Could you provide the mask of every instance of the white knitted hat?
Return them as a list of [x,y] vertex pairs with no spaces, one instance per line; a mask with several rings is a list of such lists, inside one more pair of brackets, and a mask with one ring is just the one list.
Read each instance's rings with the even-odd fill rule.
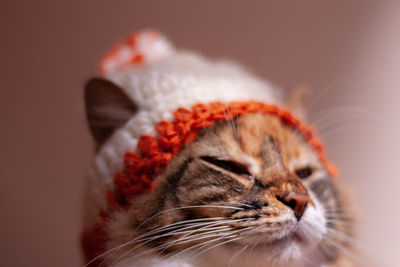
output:
[[173,121],[173,112],[182,107],[188,109],[198,103],[225,102],[253,100],[269,103],[276,103],[277,99],[270,84],[255,77],[233,63],[224,61],[212,62],[195,53],[179,51],[175,50],[168,40],[155,31],[148,30],[131,35],[125,42],[116,46],[101,62],[100,69],[103,76],[121,87],[126,93],[138,106],[138,112],[121,128],[115,131],[99,150],[89,174],[89,183],[87,188],[85,228],[94,227],[99,211],[107,209],[106,193],[113,190],[114,185],[113,180],[116,173],[122,171],[124,154],[128,151],[135,152],[139,138],[143,135],[157,136],[155,129],[156,124],[162,120]]

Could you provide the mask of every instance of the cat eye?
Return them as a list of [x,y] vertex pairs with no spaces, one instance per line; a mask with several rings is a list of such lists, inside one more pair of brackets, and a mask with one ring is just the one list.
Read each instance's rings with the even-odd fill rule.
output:
[[202,160],[217,167],[221,168],[225,170],[248,179],[252,179],[252,176],[249,171],[247,167],[243,164],[234,161],[222,160],[212,157],[205,156],[200,158]]
[[313,169],[311,167],[307,166],[308,167],[301,168],[296,170],[295,173],[300,179],[305,179],[309,177],[313,174]]

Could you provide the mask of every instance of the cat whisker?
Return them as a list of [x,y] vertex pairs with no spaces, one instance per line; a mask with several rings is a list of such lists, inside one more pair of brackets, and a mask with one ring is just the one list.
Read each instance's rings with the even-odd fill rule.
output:
[[[135,257],[130,258],[130,260],[136,259],[147,254],[148,253],[152,252],[153,253],[161,249],[167,249],[167,244],[163,244],[155,248],[148,249],[145,251],[134,256]],[[216,234],[210,234],[207,236],[203,236],[196,239],[200,239],[199,240],[206,238],[222,236],[227,236],[227,234],[225,233],[220,233]],[[122,257],[126,256],[125,254],[123,255],[114,261],[115,262],[119,261]],[[179,244],[189,242],[194,240],[187,240],[187,241],[179,243]],[[132,252],[134,250],[129,250],[127,254]],[[175,242],[177,241],[175,239],[175,241],[171,241],[170,243]],[[174,244],[169,244],[169,246],[172,246]],[[162,250],[161,252],[158,253],[162,253]]]
[[221,204],[237,205],[240,206],[237,208],[247,207],[251,208],[253,206],[240,202],[235,202],[229,201],[231,202],[217,202]]
[[228,232],[229,233],[223,235],[219,238],[203,242],[187,248],[174,255],[173,256],[173,257],[177,257],[177,256],[185,253],[188,251],[197,247],[201,247],[192,252],[192,254],[198,250],[211,243],[216,242],[222,238],[229,238],[235,236],[237,236],[238,233],[243,231],[247,229],[240,229],[238,230],[232,230]]
[[[155,239],[167,236],[172,236],[182,234],[189,234],[197,232],[211,229],[210,226],[213,229],[218,229],[218,227],[223,228],[228,227],[229,230],[230,228],[231,227],[225,225],[221,226],[217,226],[223,224],[228,224],[234,222],[238,222],[248,220],[246,219],[236,219],[234,220],[225,220],[216,222],[199,224],[173,231],[162,235],[150,237],[148,239],[154,240]],[[183,231],[181,230],[191,229],[189,228],[198,227],[201,226],[200,228],[197,228],[193,230]],[[144,240],[139,240],[139,242],[144,241],[146,241],[146,239],[142,239]]]
[[331,219],[330,219],[325,220],[329,223],[331,223],[335,225],[347,225],[349,226],[353,224],[352,222],[348,221],[341,220]]
[[345,207],[341,206],[338,206],[334,207],[324,207],[324,210],[327,212],[338,211],[342,212],[357,211],[356,207],[350,207],[352,206]]
[[338,211],[332,211],[326,212],[324,213],[325,217],[335,219],[341,219],[351,221],[357,221],[357,217],[353,215],[358,213],[357,212],[357,211],[352,212],[340,210],[336,210]]
[[[188,228],[203,226],[203,227],[189,231],[178,232],[183,229],[180,229],[176,230],[171,233],[168,233],[156,236],[151,236],[147,238],[140,240],[135,239],[134,242],[132,239],[131,241],[126,243],[125,246],[140,242],[142,242],[141,243],[130,249],[119,257],[118,259],[113,262],[115,262],[129,254],[138,248],[150,242],[163,237],[176,235],[181,234],[185,234],[189,235],[196,232],[203,231],[209,227],[222,224],[230,223],[235,222],[242,221],[245,219],[237,219],[233,220],[225,220],[209,223],[211,222],[205,223],[200,223],[196,225],[192,225]],[[227,226],[223,226],[221,227],[225,227]],[[215,229],[217,228],[212,228]]]
[[[379,125],[388,129],[391,127],[383,120],[377,115],[373,113],[368,111],[367,109],[360,107],[349,106],[345,106],[343,107],[339,107],[325,111],[326,112],[321,112],[317,115],[322,115],[311,120],[311,123],[316,126],[320,123],[322,123],[329,122],[331,118],[339,117],[344,115],[351,116],[358,116],[358,118],[365,118],[373,120],[375,122],[379,123]],[[335,116],[335,115],[339,115],[340,116]]]
[[245,246],[236,252],[233,256],[228,265],[228,267],[231,267],[234,262],[236,259],[236,258],[240,257],[238,256],[250,246],[248,245]]
[[349,215],[357,212],[356,210],[352,211],[351,211],[348,209],[340,208],[336,208],[338,209],[325,209],[325,213],[328,214],[340,214],[344,215],[345,214]]
[[342,232],[335,230],[337,229],[328,228],[327,231],[326,235],[329,237],[334,237],[332,238],[338,239],[343,242],[352,244],[353,245],[358,246],[358,244],[360,244],[356,239]]
[[251,247],[250,251],[247,255],[247,262],[253,257],[255,249],[260,243],[259,242],[255,242]]
[[[189,251],[195,249],[199,247],[202,247],[206,245],[211,243],[216,242],[221,239],[231,238],[232,237],[236,237],[236,235],[229,233],[230,234],[225,234],[216,239],[211,240],[207,240],[198,244],[191,246],[171,256],[171,259],[177,258],[179,256],[183,255]],[[197,251],[196,249],[195,251]]]
[[325,214],[326,219],[338,219],[344,221],[353,222],[356,220],[354,219],[350,216],[346,214],[341,214],[335,213],[337,214],[332,213],[330,214]]
[[[244,228],[236,230],[231,231],[229,234],[234,234],[238,236],[240,236],[237,234],[241,234],[239,233],[247,230],[248,230],[248,227]],[[209,244],[205,244],[205,245],[199,248],[192,252],[192,254],[199,250],[201,250],[203,247],[208,245]],[[243,236],[239,237],[242,238],[242,237]],[[212,240],[215,241],[217,240]]]
[[158,216],[159,216],[168,212],[185,209],[200,208],[222,208],[238,210],[243,210],[242,208],[230,206],[216,205],[194,205],[192,206],[187,206],[171,208],[166,210],[161,211],[153,215],[148,218],[143,222],[132,232],[131,236],[138,231],[142,227],[152,219],[153,219]]
[[328,249],[328,251],[332,249],[329,247],[333,247],[336,249],[340,249],[341,253],[343,253],[350,257],[353,260],[360,263],[361,261],[360,257],[346,246],[334,240],[335,237],[330,237],[326,236],[320,244]]
[[227,231],[221,231],[224,230],[230,230],[229,228],[227,229],[222,229],[218,231],[212,231],[204,233],[188,236],[187,236],[184,238],[180,238],[178,239],[165,244],[159,247],[159,249],[164,249],[158,254],[160,254],[172,246],[179,245],[195,241],[207,238],[216,237],[224,235],[226,235]]
[[209,221],[212,220],[219,220],[226,219],[223,217],[211,217],[209,218],[204,218],[187,220],[181,221],[168,225],[158,228],[152,231],[146,233],[132,240],[130,240],[124,243],[113,248],[108,250],[92,259],[83,266],[86,267],[88,266],[93,262],[117,250],[134,243],[140,239],[145,237],[159,232],[166,231],[180,227],[188,223],[192,223],[188,225],[191,225],[198,226],[199,222]]
[[188,238],[182,240],[180,239],[172,241],[171,241],[168,243],[161,245],[158,246],[154,248],[150,248],[149,251],[150,249],[152,253],[156,253],[159,250],[158,255],[162,254],[165,250],[174,245],[180,245],[186,243],[191,242],[195,240],[199,240],[207,238],[216,237],[224,235],[226,235],[226,233],[213,233],[215,234],[210,234],[206,235],[202,234],[192,236],[192,237],[196,237],[192,239]]
[[342,106],[344,107],[339,107],[322,111],[316,114],[316,116],[312,116],[310,119],[310,123],[316,127],[320,128],[323,124],[330,121],[334,119],[346,119],[348,115],[349,117],[356,116],[363,116],[368,117],[365,113],[369,114],[364,110],[360,107],[348,106],[350,107]]
[[354,76],[354,74],[345,74],[335,79],[330,83],[326,85],[323,89],[319,90],[313,97],[309,103],[308,105],[308,109],[311,110],[314,105],[319,102],[320,98],[323,96],[338,85],[343,82],[350,79],[350,78]]
[[[196,232],[207,230],[212,230],[231,229],[227,226],[223,226],[211,227],[215,225],[208,225],[210,228],[203,227],[199,229],[190,230],[184,231],[176,230],[165,234],[154,236],[140,240],[136,241],[139,242],[143,242],[152,241],[160,238],[167,237],[171,237],[183,234],[185,235],[189,235]],[[194,227],[189,227],[192,228]]]
[[348,115],[347,113],[347,116],[339,116],[337,117],[323,122],[319,125],[315,125],[316,132],[317,132],[319,136],[322,132],[322,134],[333,130],[336,129],[344,128],[345,127],[356,126],[361,128],[363,125],[360,120],[356,120],[357,118],[356,116]]
[[242,208],[238,207],[231,206],[215,205],[195,205],[193,206],[187,206],[176,208],[177,209],[181,209],[198,208],[223,208],[237,210],[243,210]]
[[[229,105],[224,102],[223,103],[223,104],[225,107],[224,113],[226,124],[232,128],[233,134],[237,141],[238,137],[238,131],[237,126],[235,122],[231,112],[230,111]],[[218,84],[216,84],[216,89],[217,94],[220,94],[221,98],[225,100],[225,96],[223,95],[223,91],[220,90]],[[225,91],[224,91],[225,93],[227,92]]]
[[370,132],[372,133],[374,129],[371,129],[373,128],[367,126],[365,127],[358,127],[355,125],[351,125],[349,126],[345,126],[334,129],[329,131],[323,132],[322,131],[319,135],[321,138],[326,140],[325,143],[327,143],[327,141],[330,137],[335,136],[346,133],[354,133],[361,132],[363,133]]
[[318,263],[319,262],[313,261],[307,257],[306,258],[303,254],[301,257],[304,261],[310,263],[308,264],[312,264],[307,266],[314,266],[318,267],[322,266]]
[[[334,247],[338,249],[342,252],[343,252],[349,256],[354,260],[358,262],[361,260],[359,256],[355,251],[361,248],[362,244],[355,239],[345,234],[334,229],[327,229],[329,230],[326,234],[323,240],[322,245],[324,241],[325,242]],[[352,246],[352,250],[348,247]]]
[[[222,217],[216,217],[215,219],[210,222],[206,222],[211,220],[206,220],[205,218],[199,219],[182,221],[168,225],[158,228],[144,234],[139,237],[135,238],[135,241],[141,238],[144,238],[150,235],[157,234],[155,233],[163,232],[171,230],[182,227],[181,229],[191,228],[204,224],[210,224],[217,222],[222,219],[225,219]],[[192,222],[190,223],[187,222]]]
[[341,112],[337,113],[330,113],[324,116],[322,116],[314,121],[310,121],[310,123],[318,132],[323,131],[323,129],[330,125],[344,122],[353,119],[355,120],[360,118],[359,114],[355,114],[344,112]]
[[[198,228],[200,229],[197,229],[189,231],[179,232],[181,229],[175,230],[175,231],[160,235],[154,236],[152,236],[145,238],[137,240],[134,240],[130,242],[126,245],[133,245],[131,244],[142,242],[128,251],[128,253],[150,242],[163,237],[176,235],[178,234],[196,232],[194,231],[199,231],[203,228]],[[202,226],[210,227],[215,225],[215,222],[211,223],[200,223],[196,225],[191,225],[190,227],[186,227],[183,229],[185,229]]]
[[[201,255],[210,250],[216,248],[225,244],[233,242],[238,240],[242,238],[243,237],[235,237],[235,235],[231,236],[224,237],[221,237],[215,240],[213,240],[214,242],[220,240],[220,239],[224,239],[234,237],[233,239],[230,239],[226,241],[222,242],[219,243],[210,247],[191,257],[193,259],[200,256]],[[206,246],[208,245],[207,243]]]

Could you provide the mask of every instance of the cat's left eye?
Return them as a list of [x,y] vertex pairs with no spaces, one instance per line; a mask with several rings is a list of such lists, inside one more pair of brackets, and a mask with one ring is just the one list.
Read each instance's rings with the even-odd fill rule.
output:
[[205,156],[200,158],[202,160],[217,167],[221,168],[225,170],[240,176],[245,177],[249,179],[253,178],[246,166],[240,163],[234,161],[222,160],[213,157],[209,157]]
[[297,176],[301,179],[305,179],[309,177],[313,174],[313,169],[311,167],[307,166],[307,167],[297,169],[295,172]]

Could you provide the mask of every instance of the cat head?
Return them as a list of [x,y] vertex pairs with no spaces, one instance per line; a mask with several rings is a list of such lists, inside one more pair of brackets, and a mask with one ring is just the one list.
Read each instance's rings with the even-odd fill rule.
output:
[[[172,256],[187,256],[200,247],[199,253],[213,245],[223,254],[251,247],[253,261],[276,262],[289,264],[301,261],[306,257],[326,261],[337,258],[337,249],[331,245],[335,233],[350,231],[336,222],[335,215],[340,213],[342,204],[331,176],[330,166],[315,145],[315,141],[303,127],[292,125],[278,114],[265,112],[260,105],[259,112],[246,112],[236,116],[232,107],[222,105],[222,117],[206,127],[200,128],[190,143],[176,144],[178,149],[163,170],[150,178],[155,180],[150,186],[151,190],[135,195],[121,193],[129,184],[122,184],[120,194],[114,195],[114,201],[119,202],[119,208],[110,212],[107,224],[108,238],[107,248],[122,247],[109,255],[109,261],[138,261],[137,254],[155,252]],[[136,113],[136,105],[124,95],[119,87],[108,81],[96,79],[87,84],[88,119],[93,135],[100,145],[132,114]],[[96,89],[103,92],[90,99]],[[103,95],[107,104],[96,98]],[[151,160],[156,154],[150,153],[147,159]],[[134,181],[135,177],[123,176]],[[131,171],[125,165],[125,173]],[[130,161],[126,156],[125,163]],[[231,114],[227,115],[229,107]]]
[[[88,259],[106,260],[109,265],[136,266],[142,259],[159,257],[169,260],[180,257],[201,266],[245,264],[235,253],[246,255],[253,265],[257,263],[306,266],[309,259],[320,264],[336,260],[341,256],[339,248],[349,245],[344,238],[351,230],[350,224],[342,223],[343,204],[332,177],[335,173],[334,167],[325,156],[322,143],[305,123],[279,104],[273,87],[231,63],[210,62],[195,54],[177,53],[167,56],[161,52],[164,58],[152,63],[153,54],[138,54],[141,50],[149,52],[140,44],[153,37],[145,34],[145,38],[131,38],[105,59],[102,69],[107,79],[93,79],[87,84],[85,96],[89,126],[97,143],[98,152],[89,178],[83,243]],[[202,255],[210,258],[214,262],[201,263]],[[148,58],[150,64],[141,64]]]

